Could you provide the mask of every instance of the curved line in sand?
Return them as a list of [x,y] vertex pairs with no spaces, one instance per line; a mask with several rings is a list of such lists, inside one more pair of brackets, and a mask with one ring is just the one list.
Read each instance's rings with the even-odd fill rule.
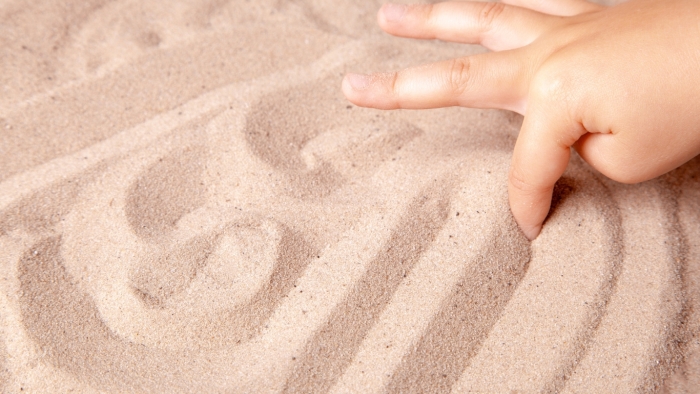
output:
[[[96,174],[91,188],[66,193],[57,217],[68,217],[74,228],[85,227],[84,235],[52,233],[55,220],[37,235],[42,239],[24,253],[19,263],[21,287],[20,307],[26,331],[53,364],[102,388],[131,389],[233,388],[253,390],[263,382],[288,391],[327,389],[347,383],[369,343],[397,306],[393,302],[404,291],[412,273],[436,247],[436,241],[447,228],[455,202],[450,180],[439,186],[423,186],[423,191],[389,220],[365,214],[366,223],[390,223],[389,228],[359,260],[357,273],[340,277],[348,288],[318,302],[325,305],[308,313],[308,324],[291,299],[301,299],[293,285],[314,294],[313,275],[325,264],[350,260],[346,250],[336,245],[324,249],[280,221],[222,210],[215,199],[181,206],[178,211],[157,213],[158,200],[136,198],[137,191],[166,181],[158,177],[158,159],[165,159],[167,168],[183,167],[178,179],[197,173],[191,180],[201,179],[201,168],[194,164],[204,156],[183,119],[225,126],[208,117],[213,114],[239,130],[249,130],[249,109],[222,111],[233,99],[243,106],[279,85],[283,77],[279,75],[259,81],[234,95],[234,86],[187,104],[181,113],[171,112],[69,158],[62,158],[2,183],[3,213],[34,191],[45,192],[66,173],[79,177],[104,162],[110,173]],[[510,251],[513,260],[493,261],[487,256],[510,247],[508,237],[490,239],[480,259],[473,260],[454,284],[455,294],[443,289],[439,306],[426,309],[432,316],[399,357],[381,367],[395,374],[377,384],[378,390],[400,391],[427,386],[442,391],[478,386],[495,389],[485,378],[546,354],[554,360],[534,370],[504,372],[523,380],[511,382],[520,388],[557,391],[569,388],[569,379],[598,347],[599,326],[611,315],[607,308],[619,292],[614,291],[619,274],[621,251],[614,248],[630,245],[620,232],[619,202],[590,206],[579,199],[591,196],[578,192],[569,195],[578,202],[562,201],[559,209],[572,209],[593,223],[589,229],[607,237],[603,252],[591,255],[600,265],[564,272],[581,274],[586,286],[578,287],[571,276],[559,284],[570,284],[573,292],[585,296],[589,306],[572,305],[573,326],[565,328],[563,335],[550,335],[561,349],[548,354],[549,342],[531,330],[533,340],[511,331],[505,325],[552,328],[551,310],[530,319],[526,311],[544,301],[536,283],[537,265],[556,271],[552,255],[567,255],[568,250],[535,249],[534,269],[526,271],[519,246]],[[118,269],[103,277],[96,288],[89,277],[113,263],[121,251],[125,259],[153,251],[151,243],[181,241],[191,233],[173,224],[187,220],[190,231],[195,225],[210,226],[201,242],[176,253],[188,256],[217,247],[217,238],[238,222],[251,230],[250,236],[269,240],[277,252],[275,268],[256,279],[259,286],[242,309],[233,308],[193,335],[202,339],[183,343],[174,332],[169,345],[156,346],[157,336],[144,340],[132,329],[121,332],[104,311],[105,305],[118,306],[125,293],[101,287],[120,276]],[[301,140],[276,169],[274,159],[262,160],[262,168],[305,173],[310,165],[301,153],[305,149],[321,158],[335,154],[324,141],[312,146]],[[92,245],[92,251],[77,259],[70,255],[90,245],[90,222],[81,222],[80,215],[90,211],[104,210],[88,217],[103,217],[100,232],[115,231],[111,244]],[[131,323],[145,322],[188,286],[169,292],[148,291],[159,300],[150,306],[132,295],[133,307],[145,313]],[[565,240],[577,231],[573,222],[556,222],[556,211],[548,227],[555,240],[560,227]],[[504,366],[498,343],[503,338],[510,344],[502,349],[526,355],[525,359]],[[331,198],[341,183],[322,183],[329,193],[291,194],[307,202],[316,198]],[[573,170],[572,188],[580,181],[605,195],[605,188],[580,171]],[[348,230],[346,247],[371,241],[369,236]],[[629,363],[630,368],[646,370],[647,357],[661,353],[656,349]],[[422,136],[422,131],[398,131],[400,146]],[[230,383],[228,378],[247,371],[252,375],[246,382]],[[212,343],[237,347],[231,354],[206,347]],[[660,343],[673,333],[648,335],[648,343]],[[55,173],[25,189],[32,176]],[[489,299],[490,285],[501,290],[502,299]],[[75,260],[90,264],[98,271],[81,271]],[[379,201],[399,189],[394,186],[374,197]],[[235,222],[217,223],[216,216],[235,217]],[[416,168],[416,173],[437,174],[445,171]],[[129,142],[129,135],[148,135],[137,143]],[[313,174],[296,179],[301,185],[314,179]],[[122,273],[120,285],[137,282]],[[472,302],[471,308],[454,308],[454,304]],[[144,223],[156,226],[145,232],[137,228]],[[660,317],[662,323],[675,319],[672,313]],[[297,332],[282,326],[297,321]],[[488,312],[488,319],[466,324]],[[107,255],[110,259],[98,261],[90,257]],[[370,170],[366,176],[380,186]],[[526,382],[533,372],[543,375]],[[263,196],[280,189],[263,189]],[[115,308],[111,315],[130,311]],[[398,182],[416,179],[404,175]],[[163,197],[175,201],[177,194]],[[6,232],[16,226],[4,224]],[[336,165],[335,171],[350,171]],[[475,269],[484,263],[488,270]],[[183,186],[196,189],[196,183]],[[560,298],[571,300],[571,293]],[[236,318],[245,322],[237,327]]]
[[[173,370],[185,377],[193,386],[206,387],[211,384],[196,377],[194,373],[183,371],[173,360],[184,356],[162,351],[152,348],[148,351],[140,345],[126,342],[115,336],[111,329],[98,319],[95,302],[75,285],[63,266],[59,251],[64,240],[57,238],[46,238],[27,251],[20,266],[24,298],[21,304],[28,331],[54,361],[55,365],[79,375],[101,387],[128,387],[117,383],[125,380],[131,382],[129,387],[178,387],[184,380],[172,379]],[[411,263],[409,269],[433,242],[431,241],[445,224],[438,224],[444,219],[450,202],[443,197],[426,200],[420,198],[405,212],[413,212],[404,218],[404,223],[397,225],[397,229],[413,229],[407,233],[417,237],[401,241],[404,233],[395,233],[387,238],[387,242],[378,256],[367,266],[368,270],[352,282],[355,289],[345,296],[345,300],[327,319],[328,330],[320,329],[307,343],[298,361],[291,366],[290,377],[286,384],[287,390],[292,391],[296,388],[329,388],[347,369],[362,343],[385,309],[405,272],[411,273],[403,264]],[[447,327],[437,323],[455,318],[455,312],[450,311],[459,295],[448,297],[412,352],[405,354],[406,358],[398,370],[398,374],[390,380],[388,388],[394,391],[401,391],[416,386],[402,378],[408,376],[400,371],[418,369],[427,383],[434,384],[445,375],[456,377],[462,368],[458,364],[468,362],[472,357],[482,355],[479,351],[467,351],[453,359],[458,367],[451,369],[449,359],[439,360],[437,364],[424,364],[425,359],[432,359],[430,354],[436,352],[459,352],[454,343],[439,343]],[[580,339],[571,343],[573,347],[562,360],[568,360],[563,365],[555,362],[549,380],[539,382],[545,387],[561,388],[582,357],[586,355],[587,344],[595,334],[595,329],[603,315],[602,310],[613,293],[615,258],[619,253],[610,251],[600,259],[609,263],[610,275],[602,274],[600,278],[609,278],[599,284],[599,292],[594,292],[591,304],[599,308],[588,315],[584,313],[582,321],[589,321],[574,328],[573,336]],[[346,342],[349,347],[342,357],[333,356],[329,359],[321,359],[327,363],[314,366],[319,349],[344,349],[336,341],[344,335],[343,328],[368,320],[364,329],[355,331]],[[133,366],[117,368],[108,361],[109,357],[97,359],[88,369],[82,364],[73,364],[67,360],[93,359],[97,348],[112,349],[104,354],[123,354],[122,363]],[[140,171],[127,159],[121,165],[127,173],[132,173],[132,181],[124,182],[120,177],[119,165],[111,165],[115,184],[123,184],[122,189],[127,193]],[[397,278],[381,284],[390,287],[387,291],[373,293],[376,278],[384,275],[385,259],[400,263],[389,277]],[[487,271],[476,271],[473,276],[465,274],[460,282],[468,281],[477,287],[486,280]],[[198,368],[204,370],[219,369],[205,362],[206,352],[198,356],[193,353],[188,356]],[[154,366],[149,378],[136,370],[145,359]],[[331,379],[323,381],[319,387],[316,379],[323,375],[308,373],[315,368],[329,372]],[[62,322],[49,332],[36,331],[35,327],[46,326],[46,319]],[[147,155],[154,156],[140,167],[145,169],[163,155],[145,151]],[[98,209],[111,201],[107,197],[102,205],[86,200],[83,204],[94,209]],[[615,220],[602,225],[612,232],[607,239],[614,239]],[[455,334],[465,327],[458,324],[447,330],[449,335]],[[371,302],[369,308],[362,308],[360,304],[370,301],[377,295],[381,298]],[[593,211],[608,212],[616,208],[597,207]],[[125,216],[118,227],[130,228]],[[481,339],[473,343],[476,349],[484,346]],[[79,294],[77,299],[65,299],[69,293]],[[356,315],[356,311],[368,314],[369,320]],[[453,371],[448,374],[434,374],[445,369]],[[485,329],[484,335],[493,335],[493,329]],[[430,208],[421,214],[421,203]],[[469,313],[468,309],[457,309],[457,313]],[[101,184],[109,190],[113,189],[108,182]],[[97,381],[95,376],[102,376],[108,381]],[[504,282],[498,278],[494,281],[503,287]],[[538,301],[530,300],[523,303],[533,305]],[[79,314],[69,319],[65,313]],[[80,248],[76,244],[67,250],[76,250]],[[43,272],[42,277],[32,277],[38,272]],[[382,253],[393,258],[382,259]],[[252,349],[257,348],[261,343],[255,342]],[[153,373],[161,377],[153,380]],[[108,221],[101,227],[109,228]],[[501,300],[502,305],[506,305],[508,300]],[[559,194],[568,192],[565,187]],[[421,247],[415,250],[416,241]],[[168,153],[167,146],[161,150]],[[119,197],[123,202],[129,198]],[[496,267],[502,267],[501,263],[496,263]],[[424,238],[423,233],[432,235]],[[69,304],[72,311],[65,309]],[[566,199],[560,205],[568,204]],[[40,321],[33,321],[40,315]],[[67,358],[67,352],[74,355]],[[496,319],[501,323],[502,316]],[[53,311],[47,315],[45,310]],[[572,206],[586,205],[579,203]],[[56,343],[63,344],[56,348]],[[68,288],[74,289],[65,293]]]

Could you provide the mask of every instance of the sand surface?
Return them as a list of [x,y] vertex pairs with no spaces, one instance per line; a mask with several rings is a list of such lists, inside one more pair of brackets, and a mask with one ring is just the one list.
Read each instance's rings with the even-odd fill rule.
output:
[[387,70],[484,51],[480,47],[399,39],[384,35],[374,24],[379,1],[294,0],[66,1],[6,0],[0,4],[0,392],[202,392],[259,393],[562,392],[573,393],[700,392],[700,159],[658,179],[631,187],[607,180],[576,157],[556,189],[554,207],[540,237],[530,244],[518,231],[507,206],[506,175],[521,117],[503,111],[461,109],[385,112],[354,107],[341,96],[340,81],[345,71]]

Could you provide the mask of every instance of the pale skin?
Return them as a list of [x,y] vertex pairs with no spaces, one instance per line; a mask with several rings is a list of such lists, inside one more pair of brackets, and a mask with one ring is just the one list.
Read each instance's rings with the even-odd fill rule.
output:
[[378,13],[378,23],[384,31],[397,36],[424,39],[433,39],[483,45],[492,52],[411,68],[396,72],[367,75],[347,74],[341,87],[347,98],[356,105],[384,109],[419,109],[458,106],[512,110],[525,116],[514,150],[508,181],[509,202],[513,216],[526,236],[533,241],[538,235],[549,211],[554,185],[567,168],[572,148],[588,163],[607,177],[623,183],[637,183],[657,177],[681,165],[700,153],[700,0],[633,0],[610,8],[580,0],[505,0],[500,3],[468,2],[448,2],[431,5],[384,5]]

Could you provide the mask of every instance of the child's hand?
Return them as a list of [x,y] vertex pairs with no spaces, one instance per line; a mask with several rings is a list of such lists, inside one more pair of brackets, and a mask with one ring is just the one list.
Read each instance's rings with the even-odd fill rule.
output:
[[635,0],[609,8],[579,0],[508,0],[504,3],[452,2],[430,5],[385,5],[378,14],[379,24],[388,33],[405,37],[479,43],[496,52],[457,59],[391,73],[367,76],[350,74],[343,80],[343,92],[356,105],[386,109],[459,106],[513,110],[525,116],[515,148],[509,179],[509,196],[512,213],[527,237],[533,239],[538,235],[549,209],[554,184],[565,171],[573,145],[584,160],[607,176],[620,182],[633,183],[651,179],[675,168],[700,153],[700,0]]

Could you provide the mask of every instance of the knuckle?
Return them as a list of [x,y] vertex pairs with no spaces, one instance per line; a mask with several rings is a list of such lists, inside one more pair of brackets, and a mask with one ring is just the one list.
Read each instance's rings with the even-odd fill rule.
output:
[[428,24],[433,24],[436,18],[436,17],[434,13],[435,9],[435,5],[433,4],[423,4],[425,5],[416,6],[421,12],[423,16],[424,21]]
[[565,77],[561,75],[544,75],[535,79],[530,89],[530,94],[533,98],[544,101],[559,101],[566,96],[566,86],[567,82]]
[[386,96],[386,100],[381,108],[384,109],[399,109],[403,107],[406,93],[402,87],[406,84],[402,80],[405,70],[382,74],[382,82]]
[[522,193],[526,194],[530,194],[539,190],[540,188],[527,181],[527,180],[523,173],[520,169],[516,167],[512,167],[509,173],[508,179],[511,186]]
[[395,96],[399,96],[401,92],[399,90],[399,85],[398,81],[400,76],[401,71],[397,72],[394,72],[386,74],[384,74],[385,76],[387,86],[390,93]]
[[613,158],[608,158],[605,161],[595,166],[595,168],[607,177],[617,182],[625,184],[635,184],[649,179],[636,171],[632,171],[631,169],[640,167],[637,163],[633,163],[629,160]]
[[614,141],[609,141],[608,144],[599,149],[593,157],[584,157],[584,160],[588,162],[591,166],[608,178],[624,184],[634,184],[648,180],[659,174],[657,170],[658,168],[648,151],[639,149],[639,140],[635,139],[631,141],[616,135]]
[[506,7],[505,3],[498,2],[485,2],[481,7],[481,9],[478,15],[478,24],[484,28],[489,29],[501,15],[505,11]]
[[524,171],[520,168],[512,166],[509,172],[508,177],[509,185],[522,196],[536,196],[541,195],[544,193],[551,192],[553,184],[550,184],[543,180],[538,178],[528,177]]
[[548,101],[560,101],[561,99],[565,99],[570,91],[571,79],[567,72],[550,67],[539,71],[532,82],[530,89],[530,95],[536,99]]
[[471,82],[472,77],[470,72],[471,66],[471,60],[468,58],[459,58],[451,60],[448,67],[447,78],[446,82],[451,91],[458,95],[462,94],[466,90],[467,90]]

